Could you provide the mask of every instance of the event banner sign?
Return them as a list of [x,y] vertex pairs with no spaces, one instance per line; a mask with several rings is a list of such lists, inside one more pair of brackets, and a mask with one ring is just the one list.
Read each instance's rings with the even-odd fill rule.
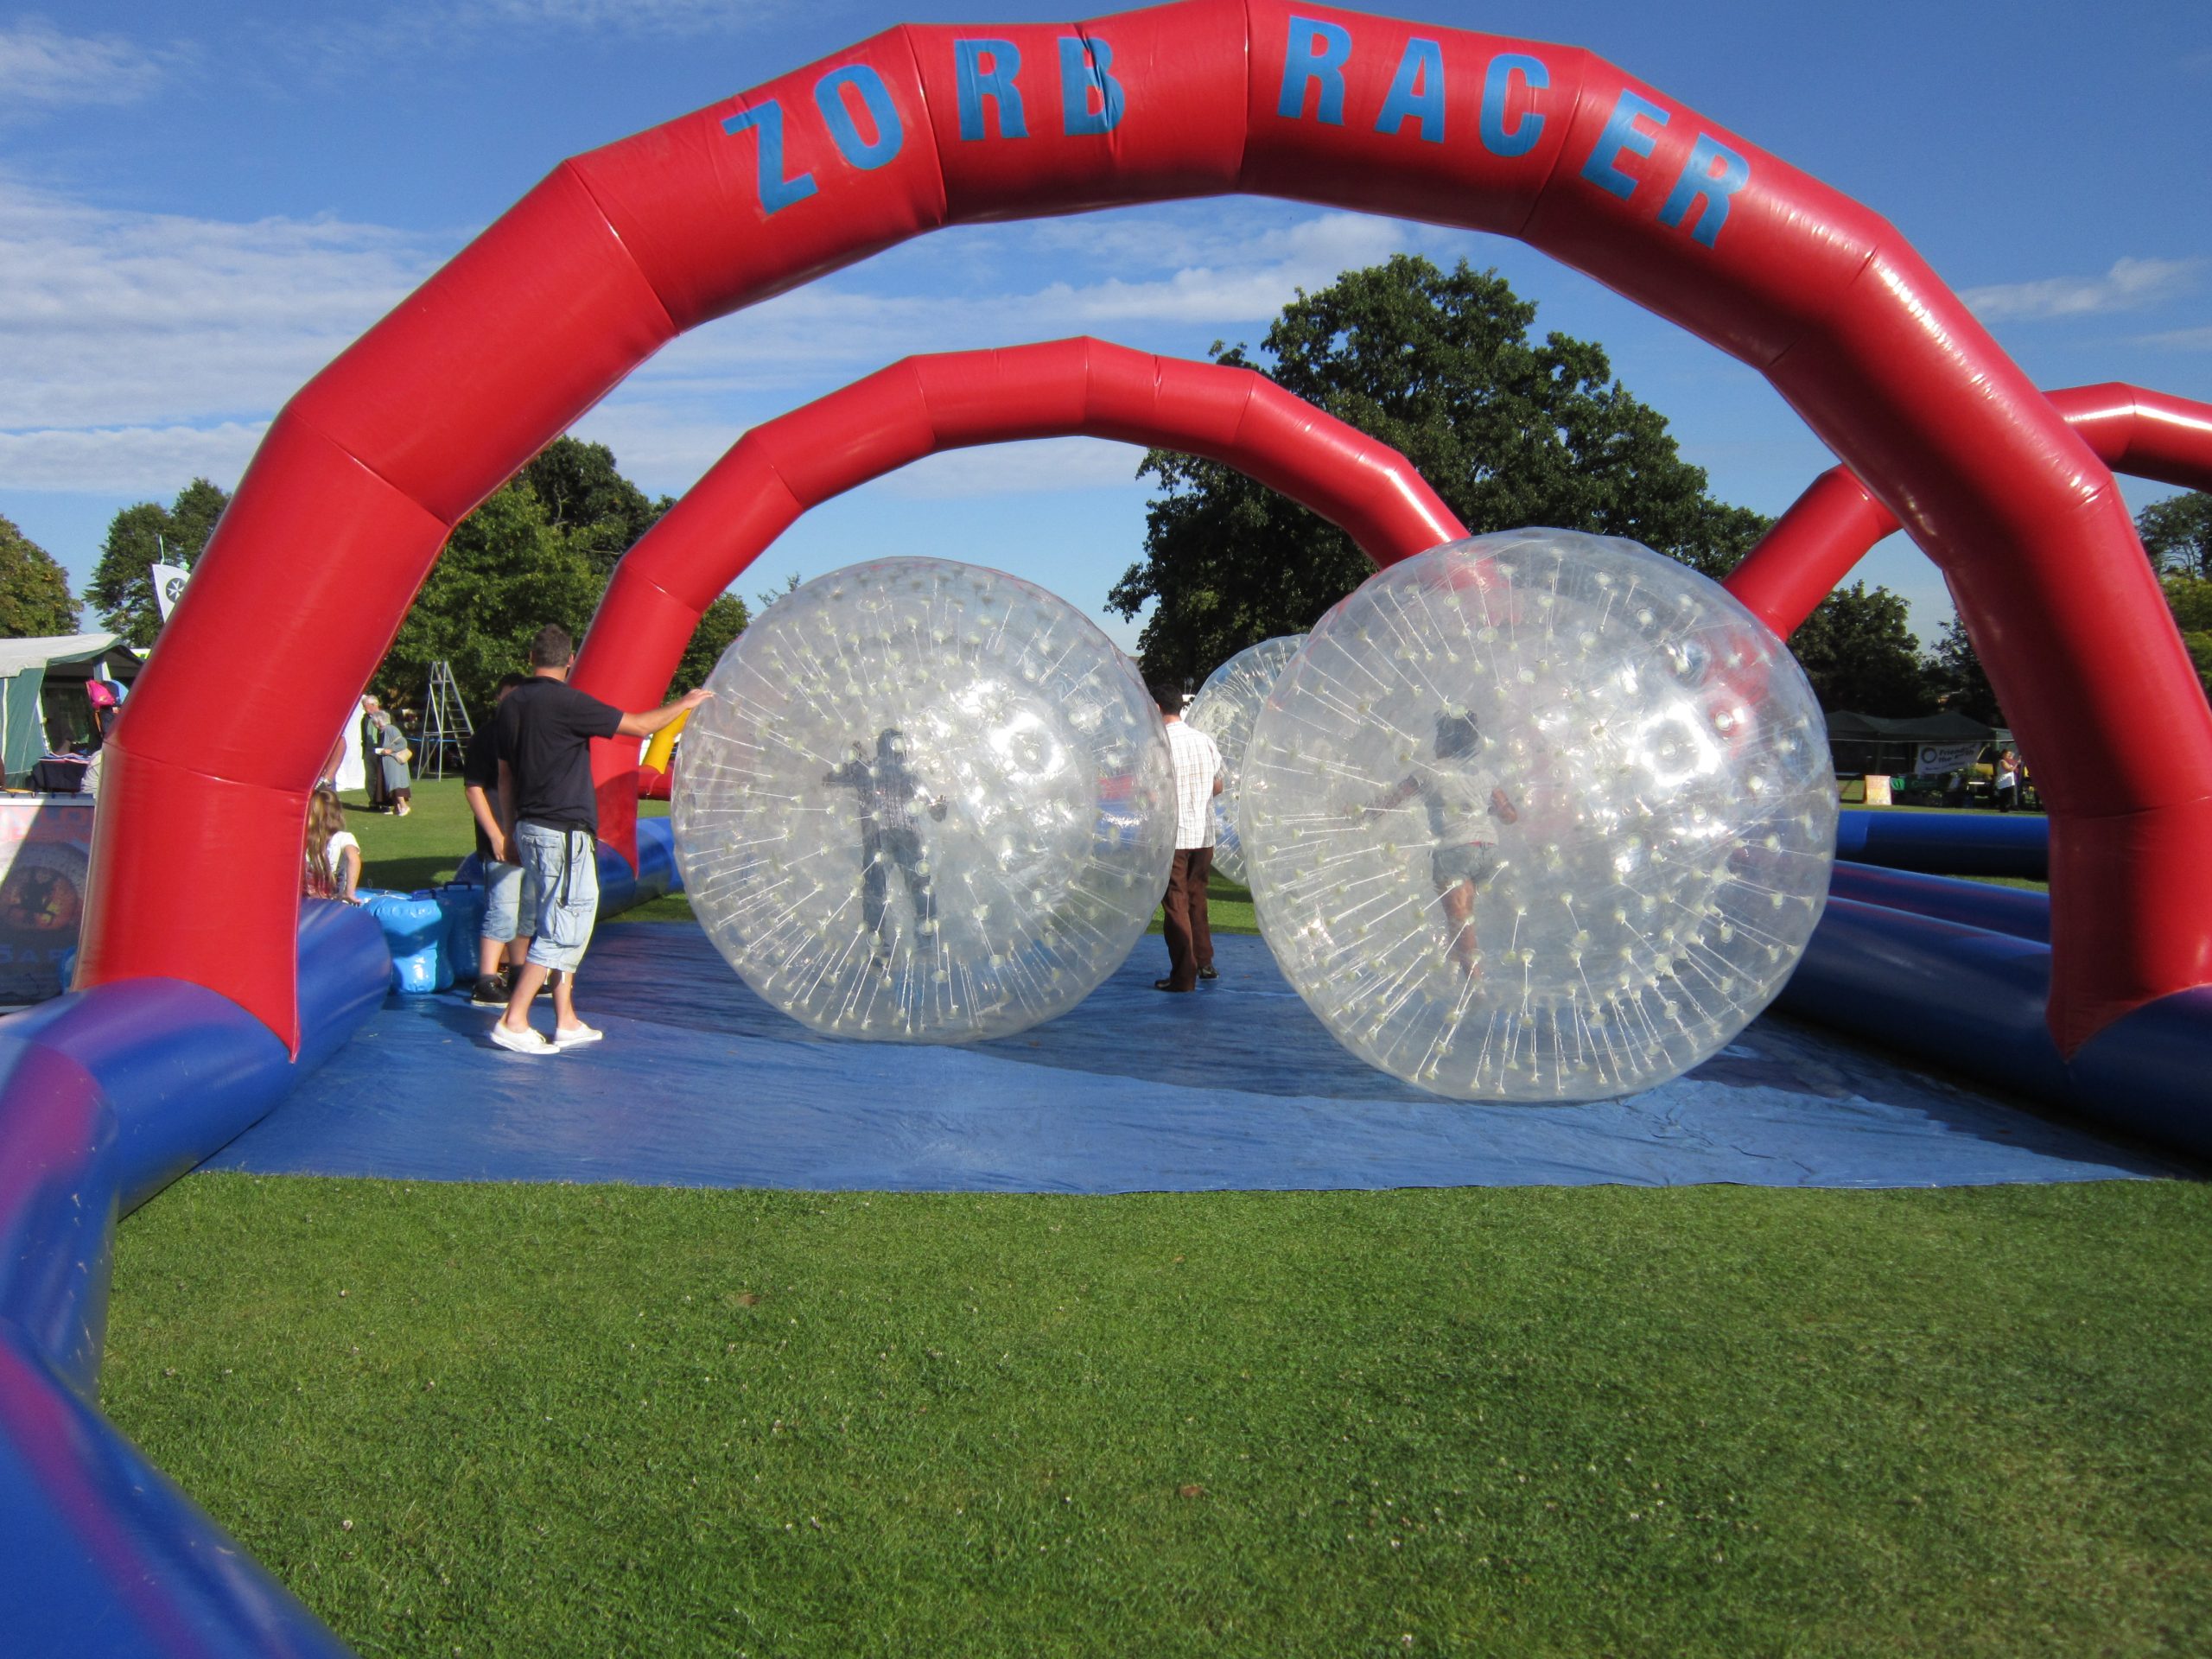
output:
[[1970,767],[1977,760],[1983,745],[1980,741],[1961,743],[1919,745],[1916,753],[1915,775],[1933,776]]

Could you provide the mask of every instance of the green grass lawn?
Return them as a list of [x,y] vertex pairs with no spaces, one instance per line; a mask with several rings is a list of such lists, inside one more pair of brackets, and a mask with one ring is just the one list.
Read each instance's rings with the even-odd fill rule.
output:
[[199,1175],[175,1185],[121,1228],[103,1399],[114,1420],[363,1653],[735,1655],[2152,1655],[2212,1650],[2211,1190],[2173,1182],[1871,1194],[1730,1188],[1440,1191],[1071,1198],[446,1185]]

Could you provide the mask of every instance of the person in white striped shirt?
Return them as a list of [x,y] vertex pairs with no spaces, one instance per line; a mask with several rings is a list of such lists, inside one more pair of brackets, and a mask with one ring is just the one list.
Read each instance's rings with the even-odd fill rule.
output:
[[1206,889],[1216,836],[1212,798],[1223,790],[1224,760],[1212,738],[1182,721],[1183,696],[1179,689],[1158,683],[1150,689],[1166,728],[1173,765],[1176,808],[1176,848],[1163,904],[1164,932],[1170,957],[1170,976],[1154,982],[1156,990],[1184,994],[1194,990],[1198,981],[1217,979],[1208,918]]

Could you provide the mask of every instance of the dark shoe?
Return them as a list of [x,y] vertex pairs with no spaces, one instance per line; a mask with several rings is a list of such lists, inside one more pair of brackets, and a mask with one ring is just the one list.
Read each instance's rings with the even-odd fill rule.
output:
[[476,1005],[504,1007],[510,998],[511,988],[504,974],[495,973],[491,975],[480,975],[477,979],[471,1000]]
[[1159,991],[1182,994],[1186,993],[1193,988],[1177,987],[1171,979],[1162,978],[1154,982],[1153,988]]
[[1216,981],[1219,976],[1217,970],[1211,964],[1198,969],[1198,978],[1203,981]]

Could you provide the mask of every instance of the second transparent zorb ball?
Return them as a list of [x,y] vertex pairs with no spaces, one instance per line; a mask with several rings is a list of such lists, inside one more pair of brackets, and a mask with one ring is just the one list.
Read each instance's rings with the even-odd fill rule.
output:
[[1213,737],[1224,760],[1224,790],[1214,798],[1217,838],[1211,867],[1236,883],[1245,883],[1248,874],[1236,821],[1244,758],[1255,719],[1280,675],[1306,641],[1306,634],[1266,639],[1231,656],[1208,677],[1183,715],[1187,723]]
[[1802,671],[1774,634],[1713,582],[1629,541],[1554,531],[1521,531],[1451,543],[1379,572],[1321,620],[1257,719],[1248,753],[1240,825],[1262,931],[1293,985],[1344,1044],[1373,1065],[1444,1096],[1499,1101],[1575,1101],[1624,1094],[1673,1078],[1724,1046],[1781,988],[1821,914],[1834,853],[1837,798],[1821,715]]
[[818,1031],[867,1039],[956,1043],[1007,1034],[1065,1012],[1120,964],[1147,925],[1173,861],[1173,775],[1163,723],[1126,659],[1075,607],[1028,582],[979,567],[927,559],[892,559],[850,567],[804,585],[757,617],[725,654],[708,682],[715,696],[691,715],[673,798],[677,854],[692,906],[723,956],[762,997]]

